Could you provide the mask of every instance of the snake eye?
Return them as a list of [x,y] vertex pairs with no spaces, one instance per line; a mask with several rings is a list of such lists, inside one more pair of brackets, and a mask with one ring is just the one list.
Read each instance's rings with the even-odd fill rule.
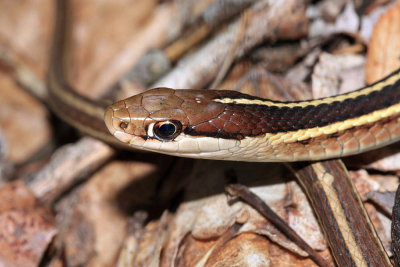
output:
[[182,128],[182,126],[181,122],[174,120],[169,121],[159,122],[154,125],[154,131],[155,137],[163,141],[171,141],[177,137],[181,132]]
[[119,126],[123,129],[126,129],[128,127],[129,123],[125,122],[121,122]]

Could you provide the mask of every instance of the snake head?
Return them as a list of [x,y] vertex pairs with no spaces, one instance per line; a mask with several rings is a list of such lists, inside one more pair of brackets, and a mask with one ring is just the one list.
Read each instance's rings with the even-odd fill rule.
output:
[[105,121],[109,130],[116,138],[125,143],[136,144],[141,143],[140,140],[144,141],[155,138],[165,142],[174,140],[182,130],[182,126],[187,124],[187,119],[185,114],[179,108],[183,101],[174,95],[174,91],[166,88],[158,88],[136,95],[124,100],[119,101],[107,108],[105,115]]
[[[183,153],[197,153],[200,151],[216,152],[220,150],[217,137],[219,129],[209,124],[212,120],[219,117],[224,111],[225,105],[213,100],[220,97],[218,91],[206,90],[174,90],[167,88],[156,88],[115,103],[106,109],[105,116],[105,122],[111,134],[121,141],[127,143],[136,148],[177,155]],[[185,154],[186,157],[191,155]]]

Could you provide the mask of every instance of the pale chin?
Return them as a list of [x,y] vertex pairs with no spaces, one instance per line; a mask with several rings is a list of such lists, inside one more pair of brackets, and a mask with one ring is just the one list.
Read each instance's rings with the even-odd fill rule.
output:
[[115,131],[113,135],[115,135],[113,136],[122,142],[125,143],[130,143],[132,138],[132,135],[126,133],[121,131]]
[[[155,139],[144,140],[137,137],[131,140],[130,144],[134,147],[165,154],[195,158],[214,158],[215,156],[220,159],[225,158],[226,154],[229,154],[228,149],[237,149],[240,141],[236,140],[227,140],[218,138],[206,137],[197,137],[181,134],[172,141],[165,142]],[[217,157],[221,155],[221,158]]]

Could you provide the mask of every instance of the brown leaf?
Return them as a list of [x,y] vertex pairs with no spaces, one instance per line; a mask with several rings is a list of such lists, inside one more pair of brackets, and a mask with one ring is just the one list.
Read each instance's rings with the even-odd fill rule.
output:
[[400,67],[400,4],[397,5],[384,14],[374,28],[367,55],[366,74],[366,79],[367,83],[372,83],[384,77]]
[[0,201],[1,205],[0,222],[0,266],[36,266],[40,263],[41,259],[49,244],[57,232],[52,222],[52,219],[46,210],[38,206],[35,198],[31,192],[20,182],[15,182],[7,185],[0,189]]
[[[65,198],[57,207],[60,232],[58,240],[62,244],[68,263],[74,266],[78,265],[97,266],[114,266],[124,240],[128,233],[128,226],[127,215],[137,205],[144,205],[149,200],[153,193],[157,175],[158,165],[144,162],[123,162],[113,161],[96,174],[76,192]],[[159,238],[159,235],[153,236]]]
[[115,80],[118,76],[124,74],[119,65],[129,68],[146,50],[155,48],[165,42],[166,36],[166,29],[172,14],[171,10],[159,9],[155,8],[158,1],[153,0],[143,1],[95,1],[71,1],[71,15],[69,19],[72,24],[72,33],[69,40],[71,47],[71,63],[67,71],[69,80],[78,91],[89,96],[94,95]]
[[265,70],[263,66],[257,65],[251,68],[249,62],[243,61],[235,65],[225,80],[218,88],[223,89],[236,90],[240,92],[260,97],[281,101],[290,101],[311,98],[311,94],[309,88],[304,83],[298,82],[294,83],[278,75]]
[[400,170],[400,153],[395,153],[395,154],[385,157],[370,164],[366,166],[368,168],[385,172],[391,172],[389,171],[395,172],[399,172]]
[[48,62],[52,32],[54,5],[54,1],[47,0],[29,1],[0,1],[0,44],[17,55],[24,63],[28,65],[31,70],[39,76],[44,79]]
[[52,224],[47,221],[42,215],[36,211],[11,211],[0,214],[0,264],[3,266],[37,266],[41,260],[42,256],[48,245],[56,233],[56,231]]
[[[223,178],[225,171],[232,168],[238,176],[238,181],[242,183],[259,184],[253,191],[258,195],[283,217],[312,247],[321,250],[325,250],[326,246],[322,238],[318,225],[305,196],[294,182],[287,184],[274,184],[282,182],[282,166],[274,164],[258,164],[209,161],[204,161],[197,164],[196,171],[192,174],[194,178],[184,194],[191,200],[181,204],[173,216],[168,217],[168,222],[152,222],[144,229],[141,238],[137,238],[135,234],[131,235],[126,244],[133,248],[132,237],[138,242],[137,249],[132,249],[132,266],[147,266],[157,260],[164,266],[171,266],[174,262],[178,266],[188,266],[208,260],[211,254],[218,258],[219,250],[224,250],[227,255],[235,249],[224,242],[232,239],[241,240],[242,233],[238,239],[232,237],[224,239],[225,234],[236,224],[243,224],[238,231],[258,235],[254,249],[257,250],[258,240],[263,244],[269,244],[269,240],[290,251],[295,255],[305,256],[304,252],[299,249],[253,209],[239,201],[228,206],[226,196],[221,194],[224,184]],[[293,263],[296,257],[292,256],[287,261]],[[274,181],[273,184],[265,185],[266,181]],[[246,246],[251,250],[250,240]],[[260,252],[259,257],[266,256]],[[231,262],[227,258],[225,262]],[[242,241],[247,243],[246,238]],[[203,170],[213,170],[208,172]],[[246,258],[245,254],[241,255]]]
[[385,212],[387,215],[391,216],[395,200],[395,192],[381,192],[373,191],[366,194],[366,197],[372,202]]
[[47,111],[42,104],[20,88],[19,89],[10,78],[1,73],[0,74],[0,128],[6,138],[8,145],[8,152],[5,158],[15,163],[23,161],[27,159],[42,146],[49,142],[51,132],[47,118]]
[[25,211],[33,209],[37,204],[36,198],[28,188],[21,182],[14,182],[0,188],[0,213],[12,210],[25,210]]
[[[305,14],[305,1],[295,1],[292,0],[283,2],[275,2],[261,1],[250,8],[251,14],[247,21],[245,32],[234,57],[238,57],[245,53],[255,46],[266,40],[287,39],[295,39],[307,34],[308,19]],[[195,51],[181,58],[176,67],[161,79],[155,83],[150,86],[152,87],[166,86],[173,88],[202,88],[213,79],[226,57],[229,50],[227,47],[231,47],[241,23],[241,20],[235,20],[226,29],[215,36],[208,42]],[[288,18],[282,21],[282,17]]]
[[268,266],[270,263],[269,254],[268,252],[270,243],[265,239],[255,234],[248,233],[244,233],[239,236],[231,240],[219,248],[216,249],[208,259],[206,264],[204,266],[210,267],[221,266]]

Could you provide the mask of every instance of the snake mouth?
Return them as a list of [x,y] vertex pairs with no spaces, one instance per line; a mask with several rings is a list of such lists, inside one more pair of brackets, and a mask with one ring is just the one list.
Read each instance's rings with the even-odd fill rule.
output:
[[104,120],[107,128],[113,136],[116,131],[116,130],[113,125],[113,112],[114,114],[112,107],[108,107],[105,112],[104,116]]

